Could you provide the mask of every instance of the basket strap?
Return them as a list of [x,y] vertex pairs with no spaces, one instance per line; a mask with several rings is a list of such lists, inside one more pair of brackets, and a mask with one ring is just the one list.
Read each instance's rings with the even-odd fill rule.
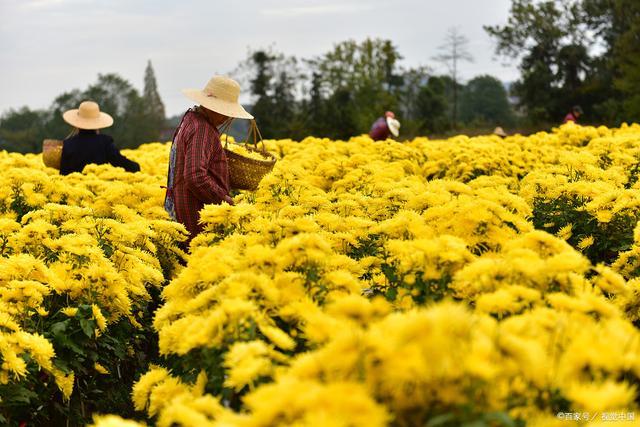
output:
[[233,122],[233,118],[229,118],[231,119],[224,123],[219,131],[220,135],[224,134],[224,147],[227,148],[228,144],[228,131],[230,128]]
[[[262,153],[266,154],[267,153],[265,144],[256,122],[255,119],[251,119],[248,127],[247,134],[245,139],[247,144],[251,143],[250,140],[253,139],[253,144],[258,151],[258,142],[262,142]],[[223,128],[223,133],[230,127],[233,120],[232,120]],[[228,140],[225,133],[225,142],[224,147],[226,148],[228,144]]]
[[259,137],[259,141],[262,142],[262,151],[265,155],[266,153],[266,147],[262,136],[255,120],[252,120],[253,124],[254,132],[254,143],[257,150],[257,143],[255,143],[255,140],[256,136]]
[[247,139],[247,143],[249,143],[249,139],[252,135],[253,139],[253,144],[257,152],[258,150],[258,143],[262,141],[262,148],[261,152],[266,155],[267,153],[264,141],[256,123],[255,119],[251,119]]

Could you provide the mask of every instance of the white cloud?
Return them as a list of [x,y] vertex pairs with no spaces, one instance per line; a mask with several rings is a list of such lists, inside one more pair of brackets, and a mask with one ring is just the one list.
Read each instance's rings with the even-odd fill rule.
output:
[[312,15],[345,14],[351,14],[371,10],[372,6],[364,4],[339,4],[326,4],[306,6],[282,7],[276,8],[264,9],[260,12],[265,16],[290,17],[296,17]]
[[58,6],[65,5],[72,3],[87,2],[87,0],[27,0],[22,3],[22,6],[26,9],[37,10],[50,8],[54,8]]

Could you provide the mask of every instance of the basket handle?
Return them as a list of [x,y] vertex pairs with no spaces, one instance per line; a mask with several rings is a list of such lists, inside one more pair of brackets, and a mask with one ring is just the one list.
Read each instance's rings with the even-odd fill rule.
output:
[[224,136],[224,148],[227,148],[228,144],[228,131],[230,128],[232,124],[233,120],[233,118],[229,118],[231,119],[226,122],[225,122],[219,130],[219,134]]
[[[249,143],[252,136],[253,138],[253,144],[255,147],[256,151],[258,151],[258,142],[262,142],[262,148],[261,152],[266,155],[267,153],[263,138],[256,123],[255,119],[251,119],[249,127],[247,133],[246,142]],[[228,144],[227,134],[226,132],[231,125],[231,120],[221,131],[225,136],[225,149]]]
[[255,119],[251,119],[250,121],[251,123],[248,136],[247,137],[247,142],[249,142],[249,137],[251,133],[253,136],[253,144],[255,148],[256,151],[258,151],[258,142],[262,142],[262,148],[261,152],[266,155],[266,148],[264,142],[264,141],[256,123]]

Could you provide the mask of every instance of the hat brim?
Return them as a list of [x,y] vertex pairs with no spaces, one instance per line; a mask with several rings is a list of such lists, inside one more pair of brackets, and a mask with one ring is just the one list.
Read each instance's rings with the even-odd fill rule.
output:
[[397,120],[389,117],[387,117],[386,120],[389,130],[394,137],[398,137],[399,135],[400,124]]
[[198,103],[202,106],[208,109],[224,115],[228,117],[243,119],[253,119],[254,117],[249,113],[238,103],[227,102],[215,97],[205,94],[202,90],[194,89],[184,89],[182,92],[186,97]]
[[80,129],[95,130],[109,127],[113,125],[114,121],[110,115],[106,113],[100,112],[98,117],[91,119],[79,116],[79,109],[72,109],[63,113],[63,120],[70,125]]

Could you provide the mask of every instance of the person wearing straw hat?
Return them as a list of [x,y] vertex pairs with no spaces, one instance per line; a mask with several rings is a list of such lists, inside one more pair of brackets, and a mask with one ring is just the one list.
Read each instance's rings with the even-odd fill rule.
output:
[[389,138],[392,134],[395,138],[399,136],[400,122],[395,118],[395,114],[390,111],[386,111],[385,116],[377,119],[373,124],[369,133],[369,135],[374,141],[385,140]]
[[66,111],[63,115],[63,120],[72,126],[77,130],[71,136],[64,140],[60,163],[60,172],[63,176],[73,172],[82,172],[86,164],[104,164],[109,163],[114,166],[121,167],[130,172],[136,172],[140,170],[139,164],[124,157],[115,145],[112,137],[105,134],[99,133],[99,129],[107,128],[113,124],[113,117],[101,111],[97,103],[90,101],[85,101],[80,104],[79,108]]
[[498,136],[502,138],[506,138],[508,136],[506,132],[504,131],[502,127],[496,127],[493,132],[493,134]]
[[183,91],[184,95],[199,104],[186,112],[174,134],[170,155],[165,202],[165,208],[171,218],[183,224],[190,234],[185,246],[198,234],[202,231],[202,226],[199,222],[199,213],[205,204],[219,204],[224,203],[233,204],[233,200],[230,196],[230,190],[227,158],[220,140],[220,128],[229,124],[234,118],[254,119],[239,103],[240,85],[231,78],[223,76],[213,76],[203,89],[188,89]]

